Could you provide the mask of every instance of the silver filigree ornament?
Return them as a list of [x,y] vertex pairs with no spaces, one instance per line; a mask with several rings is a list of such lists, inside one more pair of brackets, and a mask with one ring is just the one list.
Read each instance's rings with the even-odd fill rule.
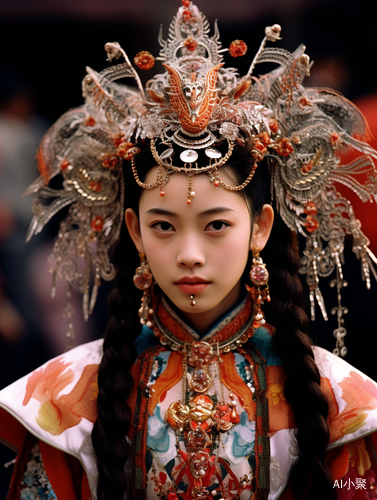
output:
[[[250,182],[259,163],[266,158],[271,175],[271,193],[277,210],[288,227],[306,238],[301,271],[306,277],[310,292],[311,315],[314,320],[317,302],[326,320],[327,312],[319,286],[320,278],[336,273],[331,285],[336,291],[338,303],[331,311],[337,318],[338,326],[334,333],[337,339],[336,354],[345,355],[343,314],[347,312],[341,301],[341,290],[345,285],[343,248],[346,234],[353,236],[353,250],[362,263],[362,276],[369,289],[371,272],[377,278],[373,265],[377,260],[368,248],[369,241],[363,233],[350,204],[335,188],[334,183],[341,183],[352,190],[364,201],[377,201],[377,174],[371,157],[377,158],[377,152],[358,137],[365,137],[367,129],[364,118],[355,106],[335,91],[318,88],[306,88],[303,83],[312,65],[303,45],[292,53],[266,44],[280,40],[281,28],[277,25],[266,28],[264,38],[245,76],[239,76],[234,68],[224,66],[224,55],[228,49],[222,49],[217,24],[211,37],[209,23],[194,4],[185,0],[170,25],[167,41],[160,30],[159,41],[162,47],[158,58],[166,71],[153,77],[144,88],[138,73],[126,53],[116,41],[105,46],[109,61],[122,60],[99,73],[89,68],[82,84],[86,104],[63,115],[45,135],[38,154],[41,176],[26,192],[37,192],[28,238],[41,231],[47,222],[64,207],[69,207],[68,216],[62,221],[50,262],[54,285],[59,276],[84,294],[83,308],[85,319],[92,311],[101,279],[111,280],[115,272],[107,254],[119,236],[124,207],[124,192],[122,168],[132,168],[137,184],[147,189],[159,188],[161,196],[165,195],[163,186],[176,171],[186,173],[188,180],[188,204],[193,200],[195,175],[206,173],[215,186],[239,192]],[[236,144],[244,144],[246,133],[254,143],[250,152],[255,164],[246,180],[238,186],[229,186],[221,178],[219,170],[231,157]],[[149,138],[152,154],[159,168],[155,182],[146,185],[138,178],[137,167],[138,143]],[[253,74],[255,66],[263,62],[276,63],[276,69],[257,78]],[[339,154],[346,147],[360,151],[362,156],[346,164]],[[144,51],[134,62],[141,68],[152,67],[154,58]],[[244,54],[246,43],[238,41],[229,48],[230,55]],[[64,179],[60,190],[47,186],[50,179],[59,175]],[[125,78],[133,78],[137,88],[118,82]],[[68,306],[66,315],[70,322],[72,312]],[[121,164],[130,159],[131,166]]]

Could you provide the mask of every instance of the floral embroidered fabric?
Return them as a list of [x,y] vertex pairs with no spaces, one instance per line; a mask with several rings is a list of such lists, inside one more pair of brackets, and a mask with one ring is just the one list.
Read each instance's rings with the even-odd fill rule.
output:
[[[214,497],[211,487],[223,483],[222,497],[228,500],[234,498],[245,500],[256,494],[259,500],[261,491],[268,494],[268,500],[292,500],[290,488],[286,488],[291,468],[298,458],[295,423],[290,407],[284,396],[285,376],[278,357],[271,347],[272,331],[268,326],[257,328],[244,344],[242,335],[238,347],[232,350],[233,341],[247,322],[252,310],[245,301],[202,338],[194,341],[216,343],[223,349],[218,374],[209,367],[208,374],[215,382],[218,394],[217,382],[222,381],[225,402],[236,401],[235,409],[240,421],[229,431],[221,432],[221,441],[208,446],[208,455],[214,458],[214,480],[206,485],[203,478],[200,487],[209,498]],[[11,443],[17,426],[12,427],[3,410],[8,411],[27,427],[30,433],[50,447],[77,457],[83,466],[93,500],[96,496],[98,475],[90,435],[96,416],[97,372],[102,353],[102,341],[98,340],[78,347],[49,362],[0,392],[0,435],[4,441]],[[187,452],[179,427],[176,431],[164,420],[171,403],[178,401],[189,407],[190,423],[194,414],[189,404],[183,398],[183,353],[158,343],[151,329],[146,327],[136,346],[140,355],[132,370],[134,380],[140,381],[128,400],[135,416],[129,437],[133,438],[136,499],[156,500],[159,487],[169,500],[174,500],[174,493],[184,500],[190,499],[190,470],[183,454]],[[316,346],[313,350],[321,378],[321,387],[329,403],[329,419],[330,437],[326,460],[329,465],[338,497],[347,500],[376,498],[377,472],[377,387],[374,382],[339,358]],[[70,471],[59,468],[47,479],[37,444],[27,439],[22,447],[14,443],[21,451],[9,500],[55,499],[58,494],[60,500],[73,500],[72,489],[63,487],[72,483]],[[189,335],[182,322],[176,323],[173,315],[162,308],[159,319],[174,343],[179,335],[184,340]],[[257,405],[254,399],[261,391],[262,387],[266,387],[264,403],[268,403],[268,429],[263,429],[263,416],[267,409],[266,404]],[[42,458],[46,461],[49,453],[43,448]],[[267,438],[261,448],[258,436]],[[206,395],[217,405],[210,390]],[[201,431],[193,436],[198,439],[205,435]],[[90,493],[86,490],[82,498],[88,500]],[[192,375],[192,368],[189,364],[186,375]],[[198,424],[203,428],[208,424],[199,420]],[[269,468],[269,475],[258,473]],[[44,411],[54,408],[55,414]],[[269,476],[269,485],[262,483]]]
[[42,460],[38,442],[33,446],[30,455],[30,459],[27,463],[22,482],[20,493],[20,500],[51,500],[57,498],[49,481],[45,472]]

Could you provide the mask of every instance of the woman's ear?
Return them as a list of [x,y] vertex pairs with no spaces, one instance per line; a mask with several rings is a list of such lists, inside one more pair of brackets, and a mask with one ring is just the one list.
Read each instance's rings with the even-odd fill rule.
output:
[[254,221],[252,235],[250,245],[250,251],[253,247],[257,247],[261,250],[264,248],[267,242],[270,235],[274,219],[274,212],[271,205],[265,204],[262,209],[260,214]]
[[143,245],[140,231],[139,220],[137,215],[133,209],[127,208],[125,212],[125,222],[129,233],[134,243],[136,248],[139,253],[145,253]]

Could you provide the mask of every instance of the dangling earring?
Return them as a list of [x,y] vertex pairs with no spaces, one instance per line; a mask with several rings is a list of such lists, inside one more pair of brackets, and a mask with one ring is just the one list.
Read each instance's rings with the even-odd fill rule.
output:
[[152,284],[153,280],[153,276],[149,267],[146,257],[144,253],[139,253],[140,261],[140,266],[136,269],[135,274],[133,278],[133,282],[137,289],[144,291],[141,301],[141,306],[139,310],[140,323],[149,327],[152,327],[152,322],[150,319],[153,313],[153,309],[150,308],[150,288]]
[[[252,247],[252,253],[253,257],[252,261],[253,263],[249,275],[251,283],[256,287],[255,293],[255,297],[254,297],[257,308],[253,324],[253,328],[258,328],[266,322],[261,306],[265,300],[270,303],[271,297],[270,299],[268,283],[269,274],[259,252],[260,252],[258,247]],[[262,291],[260,287],[264,287]]]

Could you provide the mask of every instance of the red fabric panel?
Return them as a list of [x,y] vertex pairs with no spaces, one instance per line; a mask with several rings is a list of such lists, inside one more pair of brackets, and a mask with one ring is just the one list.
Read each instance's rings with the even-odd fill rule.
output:
[[71,469],[69,466],[67,456],[65,453],[50,446],[41,441],[40,442],[40,450],[44,466],[47,476],[56,495],[59,500],[77,500],[77,498],[73,482],[73,478]]
[[20,450],[24,444],[27,434],[27,430],[13,417],[6,411],[0,407],[0,439],[2,440],[11,447]]

